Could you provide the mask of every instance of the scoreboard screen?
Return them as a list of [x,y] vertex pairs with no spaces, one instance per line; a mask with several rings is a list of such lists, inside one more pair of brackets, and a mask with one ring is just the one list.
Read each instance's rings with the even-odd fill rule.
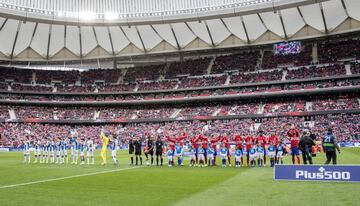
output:
[[301,44],[300,41],[291,41],[289,42],[283,42],[274,44],[274,51],[275,55],[281,55],[296,54],[300,53],[301,48]]

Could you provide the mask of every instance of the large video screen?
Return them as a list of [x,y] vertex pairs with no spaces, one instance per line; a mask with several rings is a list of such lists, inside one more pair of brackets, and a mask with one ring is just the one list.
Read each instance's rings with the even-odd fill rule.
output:
[[283,42],[274,44],[274,51],[275,55],[281,55],[296,54],[300,53],[301,48],[301,44],[300,41],[292,41],[290,42]]

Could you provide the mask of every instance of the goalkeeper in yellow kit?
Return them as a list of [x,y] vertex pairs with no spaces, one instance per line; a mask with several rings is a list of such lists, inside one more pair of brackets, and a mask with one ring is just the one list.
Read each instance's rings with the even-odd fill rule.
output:
[[107,138],[103,131],[101,131],[100,137],[103,142],[101,153],[101,155],[103,162],[102,161],[101,165],[105,165],[107,163],[106,160],[106,153],[107,147],[109,140],[108,136]]

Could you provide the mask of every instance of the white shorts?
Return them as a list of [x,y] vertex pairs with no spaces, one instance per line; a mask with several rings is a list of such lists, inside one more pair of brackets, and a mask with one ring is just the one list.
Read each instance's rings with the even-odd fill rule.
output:
[[80,156],[84,156],[84,151],[81,151],[80,154]]
[[191,154],[190,156],[190,160],[195,160],[196,158],[195,154]]
[[262,159],[264,157],[264,153],[258,153],[257,156],[258,159]]
[[235,160],[236,162],[240,162],[241,160],[241,156],[235,156]]
[[72,149],[71,154],[73,157],[74,155],[77,156],[78,155],[78,151],[77,150],[73,150]]
[[179,153],[177,153],[173,154],[177,157],[182,157],[183,156],[182,153],[177,154]]
[[67,150],[63,150],[63,155],[66,156],[68,155]]
[[204,154],[199,154],[199,160],[204,160]]
[[57,152],[57,156],[58,156],[62,155],[60,153],[62,152],[58,151]]
[[94,152],[91,150],[89,151],[87,151],[87,156],[89,157],[90,156],[94,156]]
[[23,154],[24,152],[24,155],[30,155],[30,150],[24,150]]
[[41,155],[41,149],[37,149],[36,151],[35,149],[35,155]]
[[116,150],[112,150],[111,155],[112,157],[116,157],[117,150],[116,152]]
[[54,156],[52,155],[54,155],[54,151],[52,151],[54,150],[50,151],[50,155]]
[[275,152],[268,152],[268,156],[271,158],[274,158],[275,156]]
[[279,158],[283,157],[283,151],[278,151],[277,156],[277,158]]
[[222,159],[226,159],[227,158],[227,154],[220,154],[220,155]]
[[255,159],[257,155],[255,154],[250,154],[250,156],[249,154],[250,160],[255,160]]
[[208,159],[212,160],[213,158],[214,160],[214,155],[212,154],[208,154]]
[[167,157],[169,161],[172,161],[173,160],[173,156],[169,156]]
[[44,150],[44,153],[47,157],[49,153],[48,150]]

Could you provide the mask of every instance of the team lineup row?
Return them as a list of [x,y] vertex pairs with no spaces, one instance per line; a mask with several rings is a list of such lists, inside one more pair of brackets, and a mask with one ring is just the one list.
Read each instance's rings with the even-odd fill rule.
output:
[[[128,147],[130,156],[130,165],[134,164],[134,154],[135,156],[135,165],[142,164],[142,159],[141,155],[144,151],[148,165],[154,165],[154,156],[156,156],[156,165],[163,164],[163,155],[167,157],[169,166],[174,166],[174,160],[177,159],[177,166],[183,165],[183,160],[185,156],[189,156],[190,160],[190,166],[215,166],[217,156],[221,156],[222,165],[226,167],[226,158],[230,167],[231,165],[231,156],[235,156],[235,164],[237,167],[244,166],[243,156],[246,156],[246,160],[247,166],[262,165],[266,166],[266,158],[270,157],[270,166],[274,166],[275,163],[282,163],[282,157],[291,151],[293,164],[295,164],[295,156],[299,165],[300,163],[300,149],[302,151],[304,163],[312,163],[310,154],[314,145],[314,139],[311,139],[309,130],[305,129],[301,138],[299,130],[292,126],[286,133],[289,138],[281,139],[273,132],[268,138],[261,130],[256,138],[250,135],[243,137],[238,133],[231,141],[226,135],[220,136],[213,135],[212,138],[208,138],[202,134],[197,135],[192,138],[188,138],[186,133],[182,132],[179,136],[175,137],[166,136],[163,140],[159,135],[156,139],[149,135],[145,142],[137,137],[130,139],[128,143]],[[80,152],[81,164],[85,164],[85,156],[87,164],[94,164],[94,152],[96,145],[92,139],[79,139],[76,130],[69,139],[66,138],[43,142],[39,141],[32,143],[28,140],[23,143],[24,157],[24,162],[30,162],[30,151],[32,147],[34,151],[34,162],[47,163],[54,163],[58,164],[69,163],[68,156],[68,148],[71,152],[72,164],[77,164]],[[101,132],[100,137],[103,143],[102,147],[101,156],[103,160],[102,164],[106,164],[106,151],[110,141],[111,156],[115,164],[119,164],[116,155],[119,145],[119,137],[114,137],[106,132]],[[290,146],[286,145],[290,140]],[[149,162],[150,157],[151,163]]]

